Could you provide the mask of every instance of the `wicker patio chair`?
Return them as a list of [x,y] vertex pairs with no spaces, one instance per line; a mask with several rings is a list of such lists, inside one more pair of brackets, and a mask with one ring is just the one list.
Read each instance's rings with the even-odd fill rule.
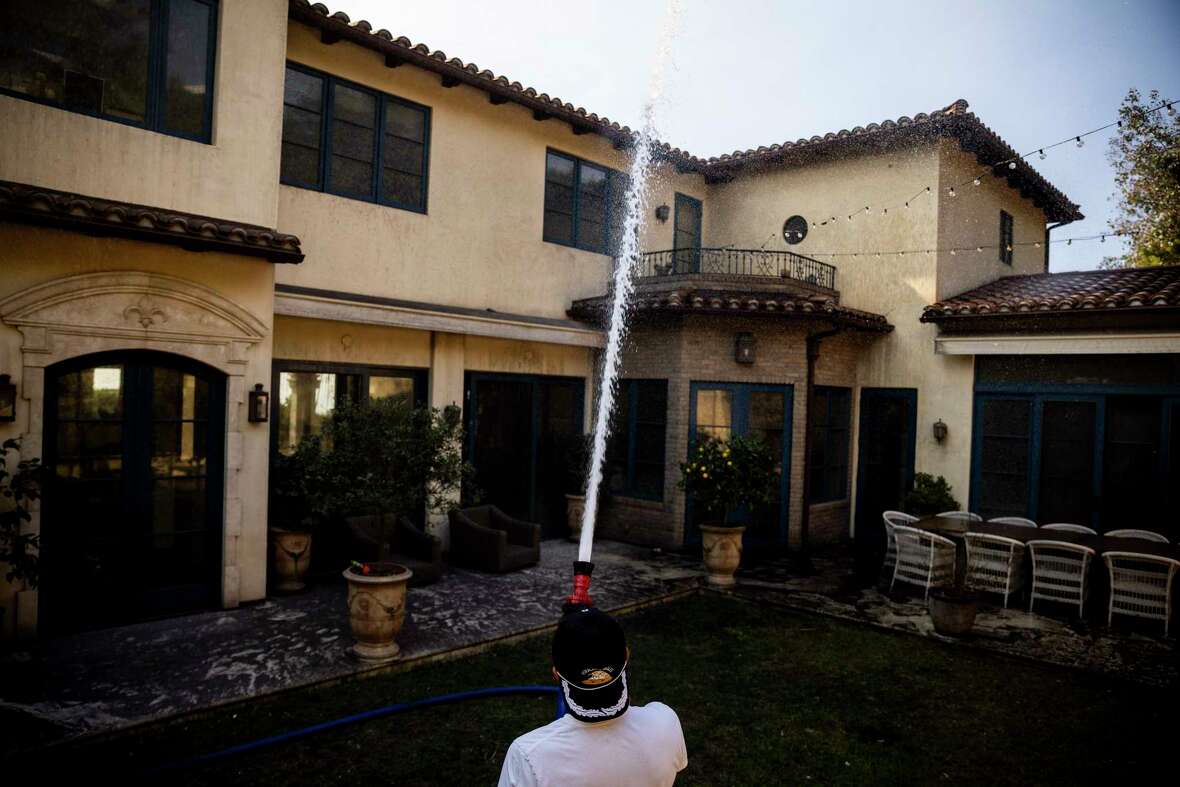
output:
[[1041,526],[1041,530],[1053,530],[1083,534],[1093,535],[1097,535],[1097,532],[1091,528],[1073,523],[1052,523]]
[[1037,523],[1033,520],[1022,517],[1010,516],[1005,517],[997,517],[986,520],[991,523],[1037,528]]
[[1005,609],[1008,607],[1009,596],[1020,590],[1024,585],[1024,563],[1025,545],[1014,539],[989,534],[968,532],[965,536],[967,564],[966,569],[966,585],[974,590],[1002,594]]
[[893,526],[897,543],[897,558],[890,587],[891,592],[898,581],[924,588],[924,599],[928,598],[930,589],[936,587],[947,587],[954,584],[956,548],[954,542],[942,536],[917,528],[899,524]]
[[1137,538],[1162,543],[1170,543],[1167,537],[1155,532],[1141,529],[1129,528],[1109,531],[1104,535],[1114,537]]
[[1089,593],[1088,570],[1095,551],[1088,547],[1071,543],[1051,540],[1031,540],[1026,544],[1032,561],[1032,585],[1029,596],[1029,613],[1033,611],[1034,600],[1039,599],[1077,605],[1080,618],[1084,611],[1084,603]]
[[946,511],[938,514],[938,516],[943,517],[960,519],[978,522],[983,520],[981,515],[967,511]]
[[1110,574],[1111,584],[1108,612],[1108,627],[1115,613],[1164,621],[1164,635],[1168,636],[1171,607],[1171,597],[1173,580],[1180,566],[1180,561],[1169,558],[1130,552],[1113,551],[1102,554]]
[[882,513],[887,540],[887,549],[883,564],[883,569],[892,573],[893,568],[896,564],[897,550],[897,544],[893,528],[896,524],[907,525],[916,522],[919,518],[899,511],[887,510]]

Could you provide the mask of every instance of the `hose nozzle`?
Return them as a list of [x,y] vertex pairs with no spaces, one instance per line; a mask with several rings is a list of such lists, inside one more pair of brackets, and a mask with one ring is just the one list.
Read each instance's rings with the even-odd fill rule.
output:
[[593,606],[593,601],[588,593],[593,567],[593,563],[586,561],[574,561],[574,584],[572,594],[566,598],[563,607],[563,613],[584,606]]

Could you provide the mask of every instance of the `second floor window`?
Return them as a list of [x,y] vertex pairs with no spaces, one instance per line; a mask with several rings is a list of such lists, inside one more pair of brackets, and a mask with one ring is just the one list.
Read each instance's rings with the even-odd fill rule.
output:
[[1000,261],[1008,265],[1013,265],[1013,217],[1005,211],[1000,210],[1000,224],[999,257]]
[[627,178],[624,174],[565,154],[549,151],[546,158],[543,240],[601,253],[611,253],[616,246],[623,214],[622,207]]
[[208,0],[7,0],[0,4],[0,92],[81,113],[203,142],[210,142],[217,2]]
[[816,386],[810,409],[810,455],[808,459],[808,468],[811,475],[810,488],[812,504],[847,499],[850,409],[850,389]]
[[430,108],[307,69],[287,66],[284,98],[281,175],[282,183],[426,213]]

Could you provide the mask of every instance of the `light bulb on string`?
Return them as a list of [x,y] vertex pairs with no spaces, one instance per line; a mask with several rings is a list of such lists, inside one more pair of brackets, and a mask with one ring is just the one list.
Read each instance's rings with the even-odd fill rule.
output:
[[908,201],[904,203],[904,207],[908,209],[910,207],[910,203]]
[[1014,160],[1009,162],[1008,166],[1009,170],[1015,170],[1017,167],[1016,161]]
[[1072,244],[1072,238],[1068,239],[1067,240],[1067,246],[1071,246]]
[[1101,237],[1100,242],[1103,243],[1105,242],[1105,238],[1106,236],[1104,233]]
[[950,251],[950,255],[952,256],[956,256],[957,254],[957,249],[952,248]]
[[870,213],[870,208],[869,206],[865,206],[864,211],[866,215]]
[[883,208],[882,211],[882,215],[887,215],[888,211],[888,209],[887,208]]
[[983,250],[982,246],[977,246],[976,251],[981,253]]
[[1041,243],[1039,242],[1034,242],[1034,246],[1035,248],[1039,248],[1041,247]]
[[1076,147],[1081,148],[1084,146],[1084,142],[1081,138],[1080,136],[1075,136]]
[[981,179],[980,177],[976,177],[973,181],[973,185],[977,187],[981,185]]
[[948,192],[948,196],[952,198],[956,197],[956,192],[954,187],[953,186],[949,188]]
[[1042,148],[1038,152],[1039,158],[1040,160],[1044,160],[1048,157],[1047,156]]

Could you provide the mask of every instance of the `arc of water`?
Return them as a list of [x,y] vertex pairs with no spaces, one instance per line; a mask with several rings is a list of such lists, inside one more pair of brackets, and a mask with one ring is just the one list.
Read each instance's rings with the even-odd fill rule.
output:
[[593,447],[588,473],[586,496],[577,560],[588,563],[591,559],[599,490],[601,484],[611,416],[614,406],[622,344],[627,331],[627,310],[634,288],[634,272],[640,256],[640,233],[647,204],[646,188],[656,136],[656,113],[663,101],[666,70],[671,64],[672,44],[678,25],[680,13],[680,0],[668,0],[647,101],[644,106],[642,128],[637,137],[630,169],[630,180],[625,198],[625,215],[613,281],[608,334],[595,417]]

